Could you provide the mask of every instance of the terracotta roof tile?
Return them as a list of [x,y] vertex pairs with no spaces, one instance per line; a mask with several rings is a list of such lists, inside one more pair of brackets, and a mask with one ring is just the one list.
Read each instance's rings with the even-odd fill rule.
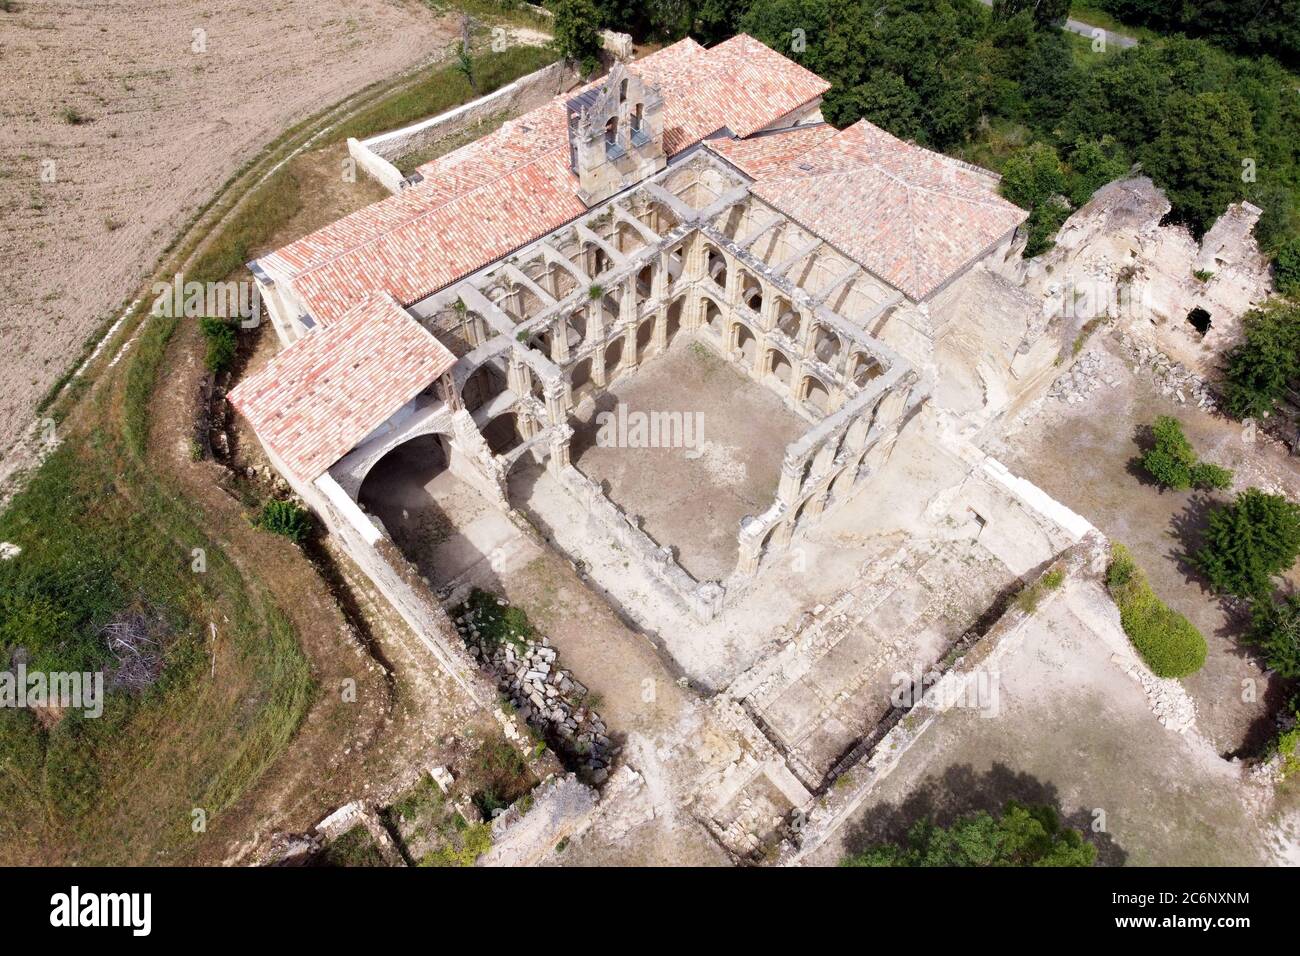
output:
[[[374,290],[387,292],[408,305],[555,229],[587,210],[577,195],[578,183],[569,166],[565,101],[575,93],[567,93],[507,124],[481,139],[420,167],[424,182],[363,209],[262,258],[263,266],[291,282],[315,317],[326,325],[341,316],[362,294]],[[737,36],[709,50],[687,38],[627,67],[662,90],[665,149],[672,156],[725,126],[742,136],[766,125],[822,94],[829,84],[750,37]]]
[[286,348],[262,369],[245,379],[229,395],[230,402],[247,418],[263,443],[296,475],[311,482],[401,407],[454,365],[455,357],[388,295],[370,294],[329,327],[312,331]]
[[1029,215],[995,193],[995,174],[903,141],[863,120],[785,162],[764,164],[750,191],[915,300],[924,299]]
[[752,179],[758,179],[782,170],[797,158],[836,134],[838,130],[826,123],[817,123],[757,135],[747,139],[715,139],[706,143],[709,148]]

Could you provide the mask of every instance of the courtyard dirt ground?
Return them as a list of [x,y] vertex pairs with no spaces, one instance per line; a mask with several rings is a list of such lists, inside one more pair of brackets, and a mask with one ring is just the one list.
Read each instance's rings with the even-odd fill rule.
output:
[[1116,611],[1098,580],[1071,581],[1032,615],[997,669],[998,705],[995,711],[956,707],[939,716],[873,789],[846,824],[808,858],[807,863],[829,865],[875,841],[899,839],[914,821],[929,816],[944,825],[965,812],[999,809],[1007,800],[1058,805],[1067,823],[1083,830],[1099,848],[1099,863],[1110,865],[1256,865],[1276,861],[1269,788],[1244,780],[1241,764],[1218,757],[1210,743],[1194,731],[1184,736],[1162,726],[1150,710],[1142,688],[1111,657],[1124,640]]
[[1197,724],[1221,754],[1245,753],[1265,743],[1275,731],[1269,715],[1278,709],[1282,688],[1267,676],[1251,651],[1237,642],[1243,627],[1189,566],[1184,555],[1196,548],[1209,503],[1229,496],[1163,491],[1149,482],[1135,461],[1141,453],[1140,430],[1162,413],[1177,417],[1201,458],[1237,470],[1232,493],[1253,485],[1300,500],[1300,461],[1275,444],[1244,442],[1242,424],[1191,406],[1180,406],[1164,395],[1142,374],[1131,371],[1117,342],[1108,334],[1097,334],[1087,348],[1101,351],[1104,367],[1119,384],[1113,388],[1102,385],[1085,401],[1072,405],[1049,399],[1031,413],[1024,427],[989,447],[1010,467],[1095,524],[1107,537],[1131,547],[1161,598],[1190,619],[1205,636],[1210,650],[1204,668],[1183,682],[1198,704]]
[[[605,484],[609,497],[629,514],[643,517],[643,530],[660,545],[674,547],[679,564],[698,581],[724,579],[734,571],[738,555],[738,533],[742,517],[763,513],[775,498],[784,449],[812,426],[789,410],[774,393],[745,376],[702,346],[680,335],[667,352],[617,380],[609,391],[581,408],[572,443],[572,464],[594,481]],[[620,403],[629,415],[675,413],[700,425],[692,433],[693,447],[605,447],[597,443],[601,412],[615,414]]]
[[216,7],[196,0],[131,0],[110,5],[89,0],[22,0],[0,15],[4,33],[0,94],[6,106],[0,133],[0,207],[3,211],[0,332],[14,345],[0,360],[0,375],[8,385],[0,399],[0,450],[8,447],[24,427],[36,402],[72,363],[90,334],[119,308],[189,218],[237,169],[279,133],[357,90],[442,55],[456,32],[454,17],[436,15],[419,0],[358,0],[343,7],[323,0],[289,0],[270,6],[241,0]]

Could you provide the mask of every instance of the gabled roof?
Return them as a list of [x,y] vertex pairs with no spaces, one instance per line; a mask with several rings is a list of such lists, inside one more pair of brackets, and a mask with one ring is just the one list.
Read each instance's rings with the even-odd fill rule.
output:
[[[481,139],[420,167],[423,182],[356,212],[262,258],[261,263],[272,274],[290,281],[314,316],[324,324],[334,321],[368,291],[383,291],[407,306],[572,220],[587,210],[578,196],[579,182],[569,167],[566,102],[573,94],[561,94],[545,105],[507,123]],[[707,50],[688,38],[629,65],[628,69],[659,88],[663,96],[663,132],[666,151],[671,157],[724,127],[742,136],[768,125],[824,93],[830,84],[748,36],[740,35]]]
[[240,383],[229,395],[230,401],[248,420],[265,446],[302,480],[313,481],[388,418],[455,364],[455,356],[386,294],[370,294],[329,326],[310,332],[273,358],[266,366]]
[[927,297],[1026,218],[1028,213],[997,195],[995,174],[903,141],[863,120],[783,162],[761,162],[751,192],[834,246],[873,273],[918,302]]

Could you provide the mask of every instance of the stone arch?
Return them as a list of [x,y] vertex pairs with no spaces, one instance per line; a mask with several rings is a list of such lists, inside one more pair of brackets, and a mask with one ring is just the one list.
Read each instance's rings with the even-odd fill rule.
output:
[[651,316],[641,322],[638,327],[635,344],[637,360],[638,362],[652,353],[654,341],[655,317]]
[[752,367],[758,348],[757,336],[745,323],[738,322],[733,325],[732,342],[732,348],[740,351],[742,358],[746,365]]
[[569,381],[573,403],[577,404],[590,392],[594,390],[594,385],[592,377],[592,358],[589,356],[575,364],[569,371]]
[[830,366],[834,367],[843,347],[843,342],[837,333],[825,325],[818,325],[815,331],[814,344],[814,353],[818,360]]
[[665,346],[671,345],[681,327],[681,322],[685,299],[680,297],[668,305],[666,317],[666,327]]
[[647,262],[638,272],[636,278],[636,289],[638,297],[643,300],[650,298],[653,292],[653,283],[655,270],[655,266],[653,262]]
[[586,312],[580,309],[574,312],[562,320],[568,339],[568,344],[570,349],[580,346],[585,339],[588,326]]
[[481,430],[482,435],[490,450],[496,455],[502,455],[521,444],[524,440],[517,411],[508,410],[492,418]]
[[766,373],[787,388],[791,386],[794,366],[789,357],[780,348],[770,348],[765,359],[765,367]]
[[824,414],[830,411],[830,391],[818,377],[810,374],[805,376],[800,386],[799,397],[801,401]]
[[724,334],[724,322],[723,311],[711,297],[705,295],[702,299],[702,327],[721,341]]
[[849,359],[847,377],[857,388],[863,388],[872,380],[884,373],[884,369],[876,358],[868,353],[861,351],[853,352]]
[[604,352],[604,361],[607,377],[611,377],[617,373],[622,361],[624,349],[624,335],[619,335],[608,344]]
[[706,273],[719,287],[726,288],[729,267],[725,256],[713,246],[706,244]]
[[484,362],[464,379],[460,387],[461,402],[466,410],[471,412],[480,407],[505,390],[507,384],[505,375],[490,362]]
[[782,311],[778,312],[777,327],[779,331],[792,341],[798,342],[802,331],[803,318],[797,310],[788,307]]

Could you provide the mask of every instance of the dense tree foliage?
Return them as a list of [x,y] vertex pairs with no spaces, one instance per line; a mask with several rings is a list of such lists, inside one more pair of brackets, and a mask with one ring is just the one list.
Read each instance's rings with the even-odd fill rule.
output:
[[1026,806],[1010,800],[998,816],[983,811],[961,817],[945,828],[923,819],[910,828],[903,844],[885,843],[874,846],[841,861],[841,865],[852,867],[991,867],[1012,866],[1089,867],[1095,862],[1096,848],[1085,841],[1079,831],[1062,825],[1056,810],[1050,806]]
[[1243,317],[1243,340],[1229,352],[1224,373],[1225,404],[1229,413],[1239,418],[1260,417],[1271,412],[1290,384],[1300,379],[1300,306],[1275,300]]
[[1206,576],[1216,591],[1245,598],[1267,599],[1273,588],[1274,578],[1291,567],[1300,553],[1300,506],[1279,495],[1270,495],[1254,487],[1239,494],[1233,502],[1217,507],[1210,515],[1203,546],[1194,557],[1194,563]]
[[1212,40],[1228,49],[1247,54],[1267,54],[1293,66],[1300,66],[1300,0],[1274,0],[1245,3],[1240,0],[1092,0],[1095,6],[1110,13],[1125,23],[1148,27],[1163,33],[1180,33]]
[[554,34],[556,47],[564,58],[579,64],[585,73],[591,73],[598,64],[601,45],[599,34],[601,15],[593,0],[552,0],[551,5],[554,15]]
[[1252,615],[1252,627],[1247,641],[1260,648],[1267,667],[1285,678],[1300,678],[1300,594],[1292,594],[1275,603],[1258,601]]

